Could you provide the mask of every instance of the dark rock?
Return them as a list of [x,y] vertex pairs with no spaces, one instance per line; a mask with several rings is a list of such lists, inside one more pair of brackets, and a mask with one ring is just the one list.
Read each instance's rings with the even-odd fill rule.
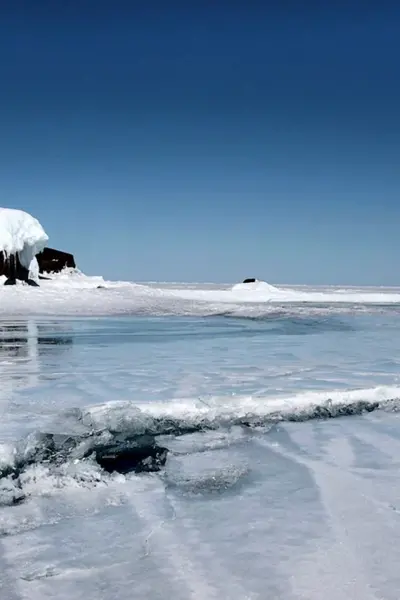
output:
[[43,272],[52,273],[56,273],[61,271],[65,268],[76,268],[76,264],[74,258],[72,254],[61,251],[51,248],[46,248],[36,256],[39,266],[39,270],[42,274]]
[[[29,278],[25,279],[27,280],[22,280],[24,281],[30,286],[35,287],[39,287],[39,284],[33,280]],[[17,279],[15,278],[8,278],[4,284],[5,285],[9,286],[10,285],[16,285]]]
[[[73,255],[68,253],[50,248],[46,248],[36,256],[38,263],[40,273],[47,272],[52,273],[56,273],[61,271],[65,268],[76,268],[76,264]],[[19,260],[18,254],[12,255],[6,257],[0,250],[0,275],[4,275],[10,280],[15,282],[16,279],[27,282],[29,285],[36,286],[39,284],[29,279],[29,270],[22,266]],[[47,278],[39,275],[39,279],[47,279]],[[14,283],[7,283],[7,285],[13,285]]]
[[[26,281],[29,276],[29,270],[22,266],[20,262],[17,254],[5,257],[4,253],[0,251],[0,275],[5,275],[8,279],[13,280],[20,279],[18,280]],[[11,283],[7,285],[14,285]]]
[[244,280],[243,281],[244,284],[249,283],[254,283],[258,280],[254,278],[248,278]]

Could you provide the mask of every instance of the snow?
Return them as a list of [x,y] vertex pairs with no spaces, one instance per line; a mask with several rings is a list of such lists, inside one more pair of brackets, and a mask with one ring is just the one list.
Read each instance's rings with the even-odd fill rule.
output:
[[38,277],[38,267],[36,258],[36,254],[40,253],[45,247],[49,238],[38,220],[29,214],[21,210],[5,208],[0,208],[0,251],[2,251],[8,256],[14,254],[18,254],[21,265],[30,270],[30,276],[36,280]]
[[[247,284],[239,283],[227,288],[217,286],[213,289],[204,289],[201,284],[194,288],[189,289],[183,284],[180,289],[176,286],[171,290],[165,289],[164,293],[176,298],[197,301],[230,304],[285,303],[367,303],[379,304],[400,302],[400,288],[388,290],[380,288],[369,289],[365,288],[348,289],[334,288],[319,288],[297,289],[290,287],[277,287],[262,281]],[[154,285],[153,289],[157,289]]]
[[[224,284],[140,284],[124,281],[109,281],[101,276],[88,276],[75,269],[66,269],[60,273],[49,275],[50,279],[41,281],[39,289],[34,290],[25,284],[3,287],[5,277],[0,277],[0,315],[80,315],[91,316],[121,314],[203,316],[224,315],[240,317],[265,318],[283,312],[297,316],[303,313],[325,314],[332,311],[341,312],[370,310],[382,311],[388,306],[400,304],[400,288],[339,288],[325,287],[313,288],[277,287],[261,281],[251,284],[228,285]],[[33,292],[36,298],[32,303]]]
[[267,294],[272,294],[276,293],[280,291],[277,287],[271,285],[266,282],[257,280],[255,282],[247,283],[240,283],[233,286],[232,289],[233,292],[242,292],[240,291],[249,292],[256,292]]

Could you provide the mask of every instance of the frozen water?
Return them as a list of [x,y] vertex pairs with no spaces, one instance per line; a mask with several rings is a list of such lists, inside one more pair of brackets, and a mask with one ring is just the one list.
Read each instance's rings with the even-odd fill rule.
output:
[[[272,288],[262,283],[247,289],[230,285],[138,285],[64,272],[38,289],[0,288],[0,594],[1,599],[80,599],[256,599],[397,600],[399,587],[400,484],[398,474],[400,442],[399,412],[400,402],[400,289]],[[149,452],[155,446],[168,450],[165,463],[138,474],[136,453]],[[123,472],[103,470],[99,457],[122,456],[129,468]]]

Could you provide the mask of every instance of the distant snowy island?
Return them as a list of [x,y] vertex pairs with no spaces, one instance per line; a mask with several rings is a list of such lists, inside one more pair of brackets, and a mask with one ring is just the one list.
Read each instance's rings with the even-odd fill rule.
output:
[[59,272],[64,267],[75,267],[75,263],[72,255],[46,247],[49,238],[40,222],[27,212],[20,210],[0,207],[0,275],[6,276],[5,285],[14,285],[18,279],[34,286],[39,286],[40,272],[51,271]]

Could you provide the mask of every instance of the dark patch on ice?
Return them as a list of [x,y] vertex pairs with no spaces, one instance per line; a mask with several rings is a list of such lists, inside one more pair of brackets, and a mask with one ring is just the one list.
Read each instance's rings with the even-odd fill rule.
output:
[[48,433],[36,433],[32,434],[18,444],[14,463],[0,467],[0,505],[6,505],[17,504],[23,501],[25,497],[20,479],[27,468],[33,465],[45,465],[56,472],[57,467],[70,461],[90,460],[95,462],[105,471],[109,473],[117,472],[124,474],[132,472],[138,473],[159,471],[165,464],[168,453],[167,449],[156,444],[154,436],[144,435],[131,435],[127,432],[115,435],[111,435],[104,432],[91,432],[86,435],[68,435]]
[[154,440],[143,442],[143,438],[130,443],[122,436],[120,441],[115,440],[113,444],[101,446],[95,450],[95,459],[102,469],[110,473],[117,472],[124,474],[132,472],[151,472],[158,471],[165,465],[168,452],[166,448],[157,445]]
[[71,459],[81,460],[90,458],[94,460],[106,471],[110,473],[115,471],[120,473],[158,471],[165,463],[167,450],[157,445],[154,436],[148,435],[131,435],[127,432],[111,435],[104,435],[104,432],[91,432],[86,435],[69,435],[46,433],[35,434],[35,439],[28,439],[27,450],[21,454],[14,467],[14,472],[18,472],[32,464],[44,464],[57,465]]

